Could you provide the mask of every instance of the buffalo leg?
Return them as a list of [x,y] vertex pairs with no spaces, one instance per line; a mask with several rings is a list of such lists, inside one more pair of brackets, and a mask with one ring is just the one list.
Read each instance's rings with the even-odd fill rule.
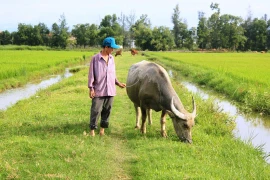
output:
[[146,115],[147,117],[146,109],[141,108],[142,118],[141,132],[144,134],[146,133]]
[[167,137],[166,128],[166,124],[165,126],[166,122],[166,111],[164,110],[162,110],[160,121],[161,127],[161,136],[163,137]]
[[151,109],[147,109],[146,113],[147,111],[148,123],[150,126],[152,123],[152,110]]
[[136,113],[136,122],[135,129],[139,129],[140,127],[141,112],[141,111],[140,107],[134,104],[135,109]]

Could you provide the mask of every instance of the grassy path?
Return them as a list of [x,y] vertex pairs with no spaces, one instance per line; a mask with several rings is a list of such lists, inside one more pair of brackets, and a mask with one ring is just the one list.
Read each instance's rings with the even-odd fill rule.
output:
[[[76,73],[73,77],[64,80],[58,84],[40,92],[35,96],[27,100],[22,101],[6,111],[0,113],[0,179],[101,179],[105,180],[118,179],[267,179],[270,175],[270,166],[263,160],[261,152],[250,145],[234,139],[231,133],[233,126],[232,119],[223,114],[217,113],[211,102],[205,102],[196,97],[199,115],[196,119],[196,124],[193,130],[193,137],[194,143],[190,145],[179,142],[172,125],[171,120],[167,117],[167,128],[168,138],[164,139],[160,137],[159,113],[153,113],[154,122],[152,126],[147,126],[147,134],[144,136],[134,129],[135,123],[135,113],[132,104],[127,97],[125,89],[118,88],[110,121],[110,127],[106,132],[106,136],[102,137],[97,136],[93,138],[86,135],[88,131],[90,100],[88,96],[87,81],[88,68]],[[125,83],[129,65],[146,58],[142,56],[132,57],[128,52],[121,57],[116,57],[118,79]],[[173,82],[174,86],[187,110],[192,110],[191,95],[179,83]]]

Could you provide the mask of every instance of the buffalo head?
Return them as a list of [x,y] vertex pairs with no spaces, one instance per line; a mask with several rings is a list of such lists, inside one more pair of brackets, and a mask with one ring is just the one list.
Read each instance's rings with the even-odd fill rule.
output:
[[174,104],[173,97],[171,100],[171,112],[168,112],[168,113],[172,119],[175,131],[181,141],[188,143],[192,143],[192,139],[191,130],[195,122],[194,120],[196,116],[196,105],[194,100],[192,97],[193,107],[193,112],[191,113],[189,113],[185,111],[185,113],[183,113],[176,109],[175,105]]

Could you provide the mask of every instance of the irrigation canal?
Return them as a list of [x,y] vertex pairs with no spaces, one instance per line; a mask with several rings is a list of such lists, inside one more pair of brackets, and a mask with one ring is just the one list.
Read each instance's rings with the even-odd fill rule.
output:
[[[243,141],[247,143],[252,143],[253,147],[261,147],[266,156],[265,159],[270,164],[270,157],[266,157],[270,154],[270,117],[264,117],[259,114],[252,113],[247,114],[243,112],[232,103],[228,99],[219,97],[212,92],[203,89],[189,82],[185,81],[179,80],[181,84],[185,87],[191,92],[199,95],[202,99],[206,100],[210,98],[212,99],[219,109],[233,117],[234,117],[236,125],[235,129],[234,129],[233,133],[236,138],[240,138]],[[176,73],[169,69],[168,74],[172,77],[174,77]],[[176,74],[176,79],[179,79]]]
[[65,78],[72,76],[72,73],[69,72],[69,69],[66,69],[64,74],[60,75],[54,75],[52,76],[48,79],[42,81],[38,84],[29,83],[24,87],[17,88],[4,91],[5,92],[0,93],[0,110],[5,110],[9,107],[13,105],[20,100],[28,98],[36,94],[36,92],[42,89],[44,89],[54,84],[59,82]]

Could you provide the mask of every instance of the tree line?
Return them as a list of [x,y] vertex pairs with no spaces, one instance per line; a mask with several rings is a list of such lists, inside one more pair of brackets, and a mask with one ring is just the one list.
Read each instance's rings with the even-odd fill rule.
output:
[[99,25],[86,23],[74,25],[70,32],[64,15],[60,15],[59,23],[54,23],[50,29],[44,23],[40,23],[34,26],[20,23],[17,31],[11,33],[6,30],[0,33],[0,45],[6,45],[10,44],[19,45],[42,46],[48,46],[54,48],[60,48],[64,49],[68,47],[88,47],[99,46],[104,38],[110,36],[115,37],[117,43],[121,44],[125,47],[130,47],[133,41],[135,41],[135,45],[142,50],[163,51],[177,49],[186,49],[190,50],[201,49],[223,49],[235,51],[267,51],[270,47],[270,20],[267,19],[267,15],[260,18],[253,18],[250,11],[246,20],[241,17],[228,14],[221,15],[219,5],[213,2],[210,6],[213,13],[209,18],[205,17],[205,12],[198,12],[198,26],[188,29],[187,22],[181,18],[178,4],[174,7],[171,19],[173,24],[173,28],[162,26],[152,27],[151,22],[147,14],[143,14],[136,20],[135,12],[128,15],[121,14],[118,18],[115,14],[105,16],[101,21]]

